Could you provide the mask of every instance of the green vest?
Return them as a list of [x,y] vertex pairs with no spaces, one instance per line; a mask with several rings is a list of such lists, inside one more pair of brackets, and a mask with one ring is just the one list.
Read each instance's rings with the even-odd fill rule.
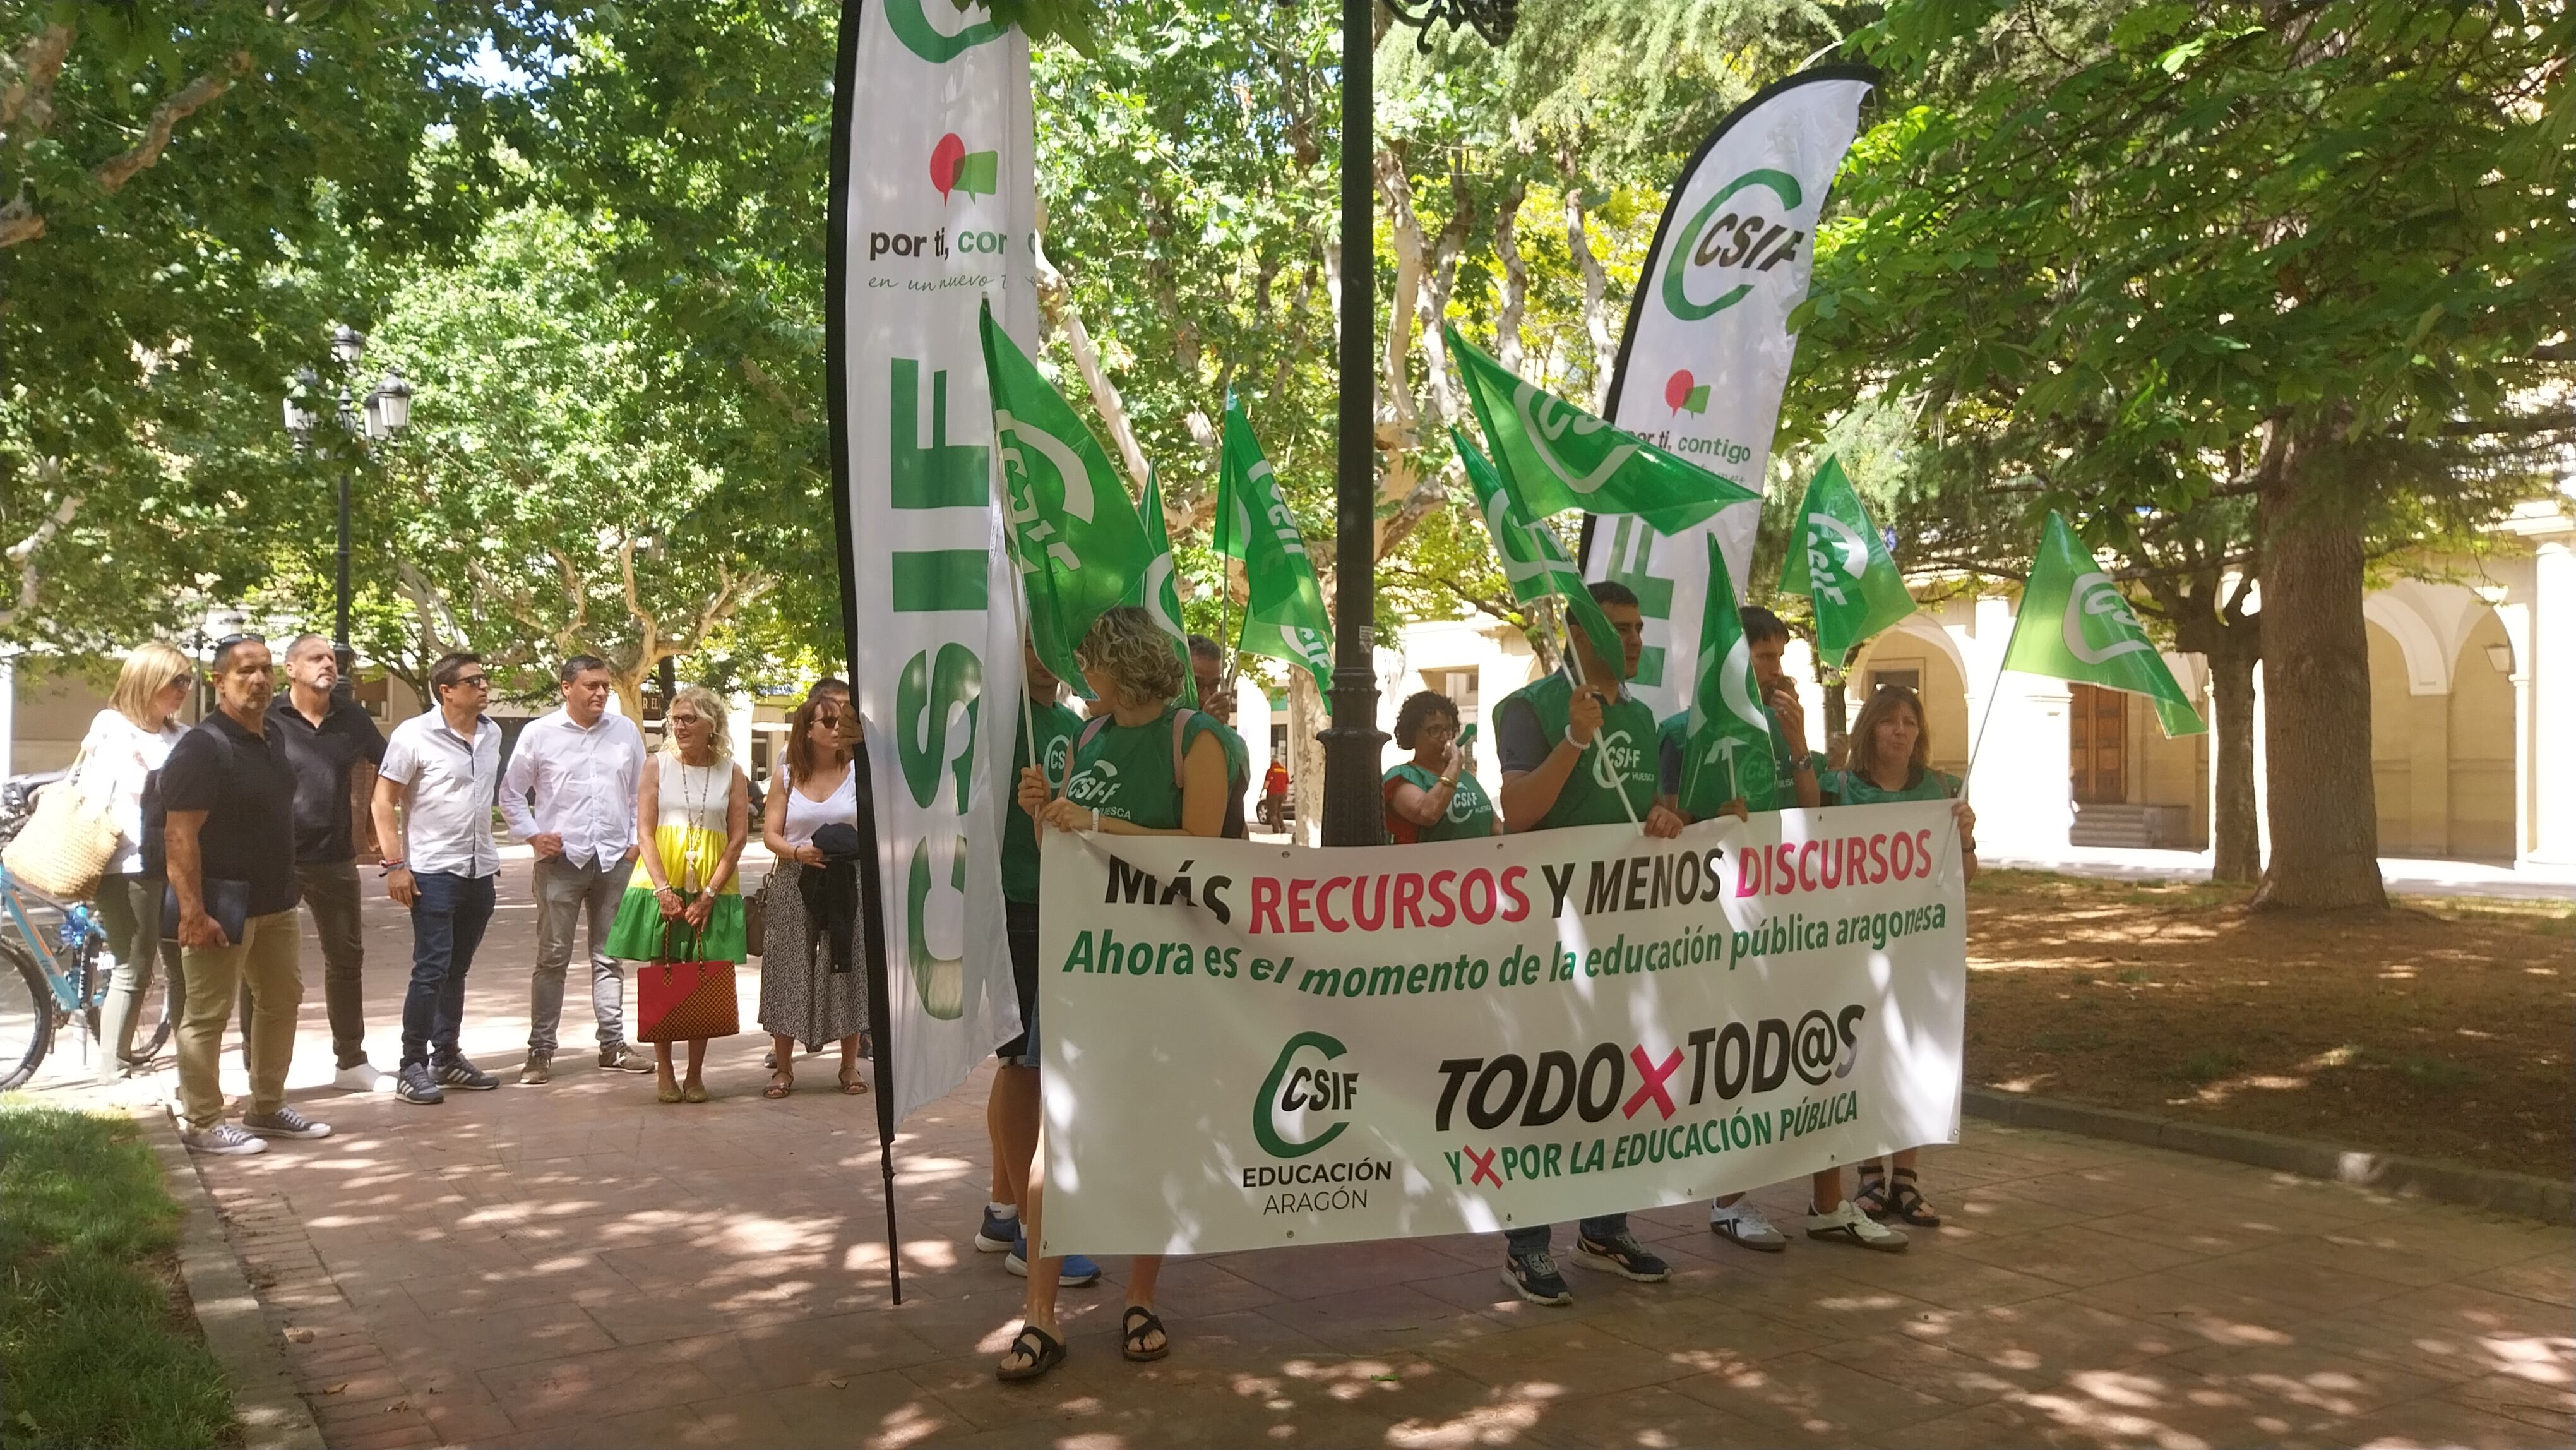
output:
[[1398,844],[1484,838],[1491,835],[1495,808],[1472,774],[1461,773],[1444,818],[1425,828],[1397,815],[1392,806],[1392,785],[1401,779],[1429,792],[1440,782],[1438,774],[1409,760],[1385,772],[1381,788],[1387,798],[1386,818],[1391,841]]
[[[1648,704],[1631,696],[1622,696],[1605,706],[1600,735],[1583,753],[1551,807],[1534,829],[1630,822],[1632,806],[1635,820],[1642,821],[1654,804],[1659,773],[1657,724]],[[1574,686],[1561,671],[1507,696],[1498,709],[1520,702],[1532,709],[1550,746],[1564,741]],[[1623,807],[1620,793],[1624,789],[1629,806]]]
[[[1085,743],[1076,743],[1073,774],[1064,793],[1076,806],[1151,829],[1176,831],[1182,827],[1182,796],[1174,750],[1174,715],[1185,708],[1174,704],[1147,725],[1127,727],[1109,720]],[[1180,745],[1181,759],[1200,736],[1222,727],[1203,712],[1191,712]]]
[[1959,789],[1959,779],[1929,768],[1910,775],[1907,784],[1898,790],[1890,791],[1878,785],[1861,771],[1846,769],[1823,772],[1819,782],[1824,802],[1829,805],[1857,805],[1954,799]]
[[[1039,900],[1040,868],[1038,843],[1032,819],[1018,804],[1019,773],[1032,762],[1029,728],[1033,718],[1049,782],[1060,787],[1070,769],[1073,742],[1083,723],[1080,717],[1061,704],[1030,701],[1028,714],[1019,717],[1011,772],[1004,795],[1007,803],[1000,855],[1002,885],[1006,901],[1032,904]],[[980,698],[969,709],[980,706]]]

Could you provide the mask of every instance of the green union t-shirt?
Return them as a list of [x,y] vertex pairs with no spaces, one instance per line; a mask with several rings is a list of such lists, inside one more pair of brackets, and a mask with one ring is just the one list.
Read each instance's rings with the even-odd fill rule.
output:
[[1420,826],[1398,815],[1393,807],[1393,786],[1401,780],[1427,792],[1437,786],[1440,775],[1409,760],[1387,771],[1381,781],[1390,840],[1396,844],[1485,838],[1493,834],[1494,806],[1472,774],[1461,772],[1444,818],[1430,826]]
[[[1600,738],[1585,749],[1552,806],[1533,829],[1619,823],[1642,820],[1654,805],[1659,775],[1657,725],[1649,705],[1625,693],[1605,707]],[[1566,738],[1574,686],[1562,670],[1508,695],[1496,708],[1498,740],[1517,732],[1502,719],[1506,712],[1529,711],[1548,749]],[[1506,769],[1515,768],[1507,752]]]
[[[1077,738],[1072,775],[1064,794],[1078,806],[1149,829],[1176,830],[1182,827],[1182,792],[1176,781],[1173,715],[1185,707],[1169,705],[1154,721],[1137,727],[1106,723],[1085,744]],[[1204,712],[1192,711],[1179,744],[1183,759],[1199,737],[1223,727]]]
[[1059,703],[1029,700],[1028,714],[1020,715],[1008,790],[1000,856],[1003,893],[1007,901],[1027,904],[1039,901],[1040,872],[1039,851],[1033,818],[1017,804],[1020,772],[1032,763],[1029,726],[1034,723],[1048,780],[1060,789],[1069,773],[1073,743],[1083,724],[1081,718]]
[[1936,770],[1918,767],[1910,770],[1906,784],[1897,790],[1887,790],[1858,770],[1842,769],[1823,772],[1818,781],[1826,805],[1859,805],[1955,799],[1960,785],[1958,778]]

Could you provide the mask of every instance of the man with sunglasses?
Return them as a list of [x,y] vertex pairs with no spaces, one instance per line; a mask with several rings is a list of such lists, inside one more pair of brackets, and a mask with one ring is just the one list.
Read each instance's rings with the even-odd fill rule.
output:
[[449,653],[431,667],[434,707],[397,726],[387,743],[372,804],[388,897],[411,912],[415,960],[403,1011],[402,1056],[395,1091],[403,1101],[425,1105],[443,1102],[445,1088],[479,1091],[496,1089],[499,1080],[465,1059],[459,1048],[464,982],[495,906],[500,854],[490,825],[500,778],[501,730],[482,711],[492,687],[484,663],[471,653]]

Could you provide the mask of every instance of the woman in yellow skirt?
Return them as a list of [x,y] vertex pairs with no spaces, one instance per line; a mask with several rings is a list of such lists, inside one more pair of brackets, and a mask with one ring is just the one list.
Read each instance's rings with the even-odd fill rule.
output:
[[[749,832],[749,786],[743,771],[730,759],[725,708],[720,698],[702,685],[679,689],[665,714],[665,745],[642,777],[638,797],[639,859],[610,934],[609,951],[614,957],[642,962],[665,958],[666,933],[673,949],[701,961],[740,964],[747,957],[744,913],[736,872]],[[672,1042],[656,1039],[658,1100],[667,1103],[708,1101],[702,1074],[707,1038],[688,1038],[686,1085],[675,1080]]]

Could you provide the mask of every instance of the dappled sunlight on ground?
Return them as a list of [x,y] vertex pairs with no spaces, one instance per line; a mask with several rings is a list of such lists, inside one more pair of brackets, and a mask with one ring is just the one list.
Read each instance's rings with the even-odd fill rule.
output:
[[[986,1189],[982,1075],[905,1126],[897,1157],[905,1303],[890,1303],[873,1099],[801,1089],[784,1103],[759,1099],[761,1038],[716,1044],[707,1106],[655,1104],[649,1078],[606,1074],[568,1050],[550,1086],[454,1096],[439,1109],[300,1089],[293,1096],[339,1135],[204,1169],[304,1392],[339,1450],[440,1442],[489,1446],[1045,1446],[1071,1450],[1213,1445],[1479,1447],[1938,1446],[2533,1445],[2576,1439],[2576,1234],[2164,1153],[1970,1124],[1962,1146],[1925,1153],[1925,1188],[1951,1222],[1896,1257],[1799,1240],[1780,1256],[1745,1253],[1710,1236],[1697,1205],[1640,1213],[1632,1222],[1675,1272],[1651,1287],[1569,1268],[1577,1302],[1564,1310],[1524,1305],[1499,1283],[1500,1238],[1468,1236],[1172,1260],[1160,1294],[1175,1346],[1168,1360],[1131,1366],[1116,1353],[1125,1261],[1060,1300],[1067,1364],[1034,1386],[996,1383],[1025,1287],[969,1242]],[[525,912],[498,928],[472,983],[468,1050],[507,1080],[525,1023]],[[2336,1072],[2331,1042],[2213,1079],[2242,1098],[2282,1093],[2253,1079]],[[371,918],[371,1017],[389,1020],[406,945],[388,916]],[[1755,1196],[1790,1228],[1803,1184]],[[328,1056],[316,991],[302,1051]],[[2080,916],[2051,929],[2070,942],[2095,928]]]

